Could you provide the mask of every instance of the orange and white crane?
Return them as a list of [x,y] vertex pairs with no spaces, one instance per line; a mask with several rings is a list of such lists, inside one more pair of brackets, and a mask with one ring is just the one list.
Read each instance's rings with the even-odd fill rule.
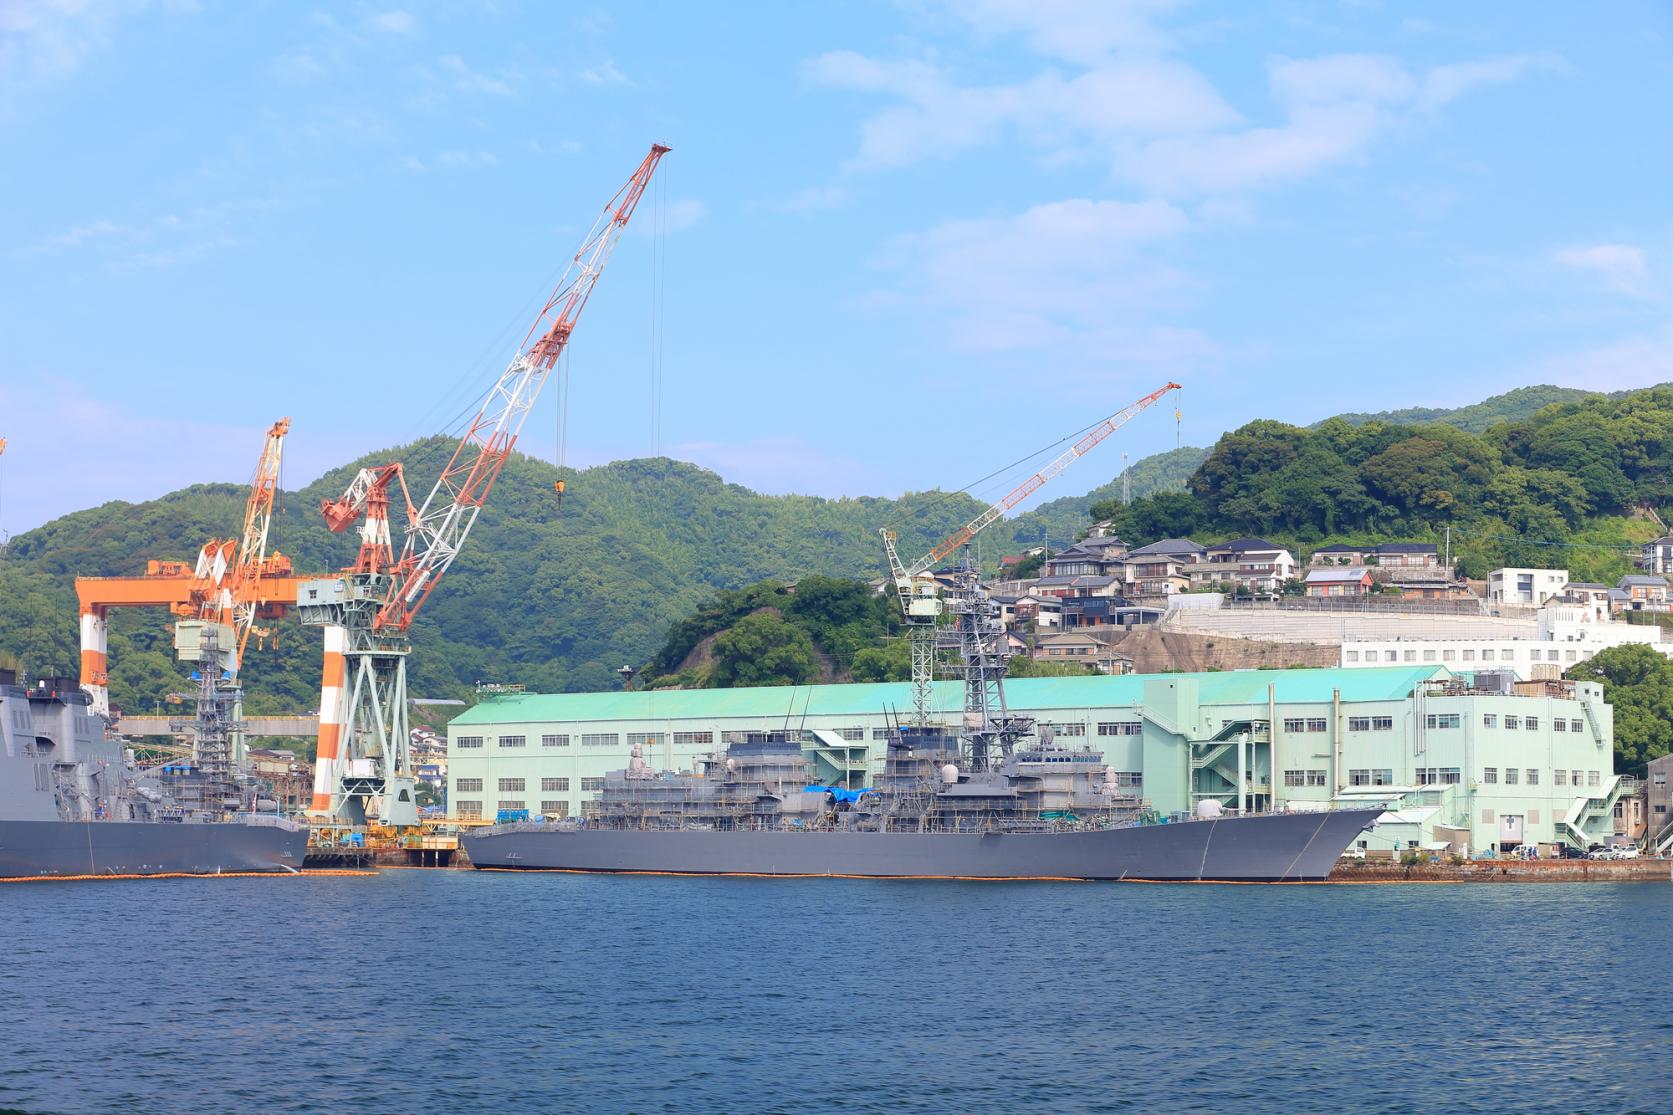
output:
[[892,580],[908,630],[912,664],[913,726],[928,726],[932,715],[936,623],[944,610],[937,581],[930,571],[937,565],[1080,457],[1171,391],[1180,391],[1180,384],[1169,382],[1093,427],[1056,458],[920,558],[908,565],[900,560],[894,532],[886,527],[881,531]]
[[[300,586],[298,605],[303,623],[324,627],[326,659],[312,814],[354,823],[364,822],[374,801],[383,824],[401,826],[417,824],[407,713],[406,672],[407,634],[418,611],[457,556],[514,447],[521,428],[557,362],[611,254],[669,147],[656,144],[607,204],[468,429],[421,507],[410,512],[403,548],[392,561],[366,560],[387,536],[387,487],[400,473],[392,466],[360,473],[342,498],[323,507],[332,529],[343,529],[364,509],[368,520],[359,562],[336,577],[309,581]],[[372,520],[373,493],[384,490],[382,538]]]

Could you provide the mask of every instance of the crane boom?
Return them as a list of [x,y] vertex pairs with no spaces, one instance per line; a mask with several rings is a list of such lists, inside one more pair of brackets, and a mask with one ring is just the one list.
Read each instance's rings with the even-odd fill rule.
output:
[[971,538],[1000,518],[1006,512],[1064,470],[1067,466],[1156,402],[1169,391],[1181,389],[1178,383],[1169,382],[1098,424],[1056,458],[914,563],[896,570],[897,581],[903,576],[909,578],[922,573],[951,554]]
[[373,625],[377,631],[389,633],[406,632],[419,608],[460,551],[551,370],[567,344],[573,328],[615,246],[646,189],[658,163],[670,148],[654,144],[638,168],[606,206],[526,335],[518,353],[500,377],[411,524],[393,582]]
[[279,479],[283,440],[290,428],[290,420],[287,416],[275,423],[267,433],[262,453],[253,477],[247,502],[243,530],[230,583],[230,601],[236,642],[235,675],[239,667],[261,603],[262,574]]

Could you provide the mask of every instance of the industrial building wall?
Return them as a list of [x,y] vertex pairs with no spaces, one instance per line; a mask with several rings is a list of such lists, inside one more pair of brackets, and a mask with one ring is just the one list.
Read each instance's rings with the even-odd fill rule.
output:
[[[1128,685],[1078,688],[1130,694],[1126,702],[1027,708],[1040,722],[1054,725],[1060,739],[1100,750],[1114,769],[1139,775],[1145,796],[1162,812],[1190,809],[1190,740],[1211,740],[1229,725],[1273,719],[1268,742],[1259,744],[1260,783],[1250,790],[1281,807],[1293,802],[1325,804],[1351,793],[1434,784],[1459,786],[1446,800],[1458,803],[1436,822],[1470,828],[1474,847],[1498,844],[1506,817],[1517,818],[1523,843],[1553,841],[1557,823],[1578,798],[1604,792],[1613,776],[1611,712],[1591,686],[1592,700],[1539,696],[1416,696],[1367,700],[1280,700],[1282,676],[1330,671],[1273,671],[1242,675],[1243,681],[1274,679],[1261,700],[1204,702],[1202,691],[1221,675],[1171,675],[1119,679]],[[698,756],[723,749],[727,732],[824,729],[864,743],[874,764],[882,759],[889,719],[880,711],[840,711],[843,693],[821,692],[823,712],[804,716],[728,714],[709,707],[710,694],[660,694],[655,717],[588,718],[594,709],[614,714],[646,707],[623,706],[617,694],[571,695],[558,702],[575,720],[502,722],[480,708],[449,725],[449,812],[492,818],[500,808],[578,816],[608,771],[623,769],[636,742],[654,767],[690,770]],[[821,691],[862,690],[866,687],[828,686]],[[855,692],[856,705],[870,696]]]

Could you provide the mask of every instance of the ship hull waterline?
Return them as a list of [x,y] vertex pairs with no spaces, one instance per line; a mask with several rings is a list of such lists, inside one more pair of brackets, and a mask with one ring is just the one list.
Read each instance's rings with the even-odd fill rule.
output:
[[0,879],[100,876],[202,875],[233,873],[299,871],[306,853],[307,832],[272,826],[228,823],[182,824],[151,822],[95,821],[90,822],[0,820]]
[[595,873],[912,879],[1263,882],[1323,882],[1353,839],[1374,823],[1378,811],[1354,810],[1250,816],[1104,829],[983,834],[756,831],[646,831],[528,826],[478,830],[461,838],[473,866],[481,870],[539,870]]

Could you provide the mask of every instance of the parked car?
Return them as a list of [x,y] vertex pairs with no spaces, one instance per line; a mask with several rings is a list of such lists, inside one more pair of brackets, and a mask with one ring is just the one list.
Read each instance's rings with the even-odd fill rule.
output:
[[1620,860],[1630,860],[1640,858],[1640,849],[1634,844],[1627,845],[1618,845],[1613,848],[1614,855],[1613,858]]
[[1588,853],[1581,849],[1565,844],[1557,846],[1556,858],[1563,859],[1588,859]]
[[1606,847],[1600,847],[1589,852],[1586,858],[1595,861],[1603,861],[1612,860],[1616,858],[1614,850]]

